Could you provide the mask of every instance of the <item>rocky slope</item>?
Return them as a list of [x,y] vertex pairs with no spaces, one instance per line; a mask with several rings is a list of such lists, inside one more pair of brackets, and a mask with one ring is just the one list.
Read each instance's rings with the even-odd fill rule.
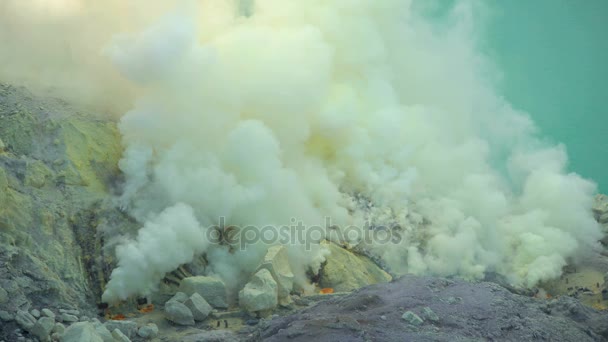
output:
[[[34,304],[37,308],[46,307],[54,309],[79,309],[93,314],[101,289],[105,270],[110,264],[102,249],[102,237],[96,233],[99,224],[129,224],[129,220],[107,203],[109,192],[118,175],[117,162],[121,154],[120,140],[114,123],[81,111],[59,100],[36,97],[25,89],[0,84],[0,310],[5,312],[28,311]],[[0,340],[7,336],[5,329],[0,329]]]
[[574,298],[565,296],[552,300],[532,298],[512,293],[494,282],[471,283],[440,278],[406,276],[390,283],[373,285],[341,298],[332,298],[295,314],[273,320],[264,327],[256,331],[261,339],[269,341],[398,341],[528,341],[534,340],[555,341],[599,341],[608,338],[608,315],[584,306]]

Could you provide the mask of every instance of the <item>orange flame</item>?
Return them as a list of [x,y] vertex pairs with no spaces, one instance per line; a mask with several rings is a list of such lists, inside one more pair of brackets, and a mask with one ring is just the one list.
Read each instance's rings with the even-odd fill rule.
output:
[[154,306],[153,304],[149,304],[139,309],[140,314],[141,313],[148,313],[154,311]]
[[329,294],[334,293],[334,289],[332,288],[325,288],[321,289],[319,293],[322,294]]

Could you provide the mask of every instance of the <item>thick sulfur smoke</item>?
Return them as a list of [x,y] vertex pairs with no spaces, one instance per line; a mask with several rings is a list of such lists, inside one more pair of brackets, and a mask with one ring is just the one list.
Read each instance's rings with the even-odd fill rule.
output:
[[115,69],[111,62],[102,53],[103,46],[118,32],[137,29],[150,22],[169,7],[170,0],[160,0],[152,2],[145,0],[25,0],[1,0],[0,5],[0,82],[24,86],[40,95],[57,97],[99,113],[122,114],[131,107],[136,91]]
[[[474,5],[459,1],[442,27],[414,12],[411,0],[260,0],[188,2],[142,32],[116,36],[106,51],[122,74],[144,90],[135,107],[120,122],[126,150],[120,165],[127,178],[122,202],[143,225],[136,239],[117,248],[118,262],[103,298],[109,302],[151,292],[164,274],[206,252],[212,272],[238,287],[255,268],[269,245],[259,242],[243,250],[229,251],[226,246],[209,244],[206,231],[222,217],[232,226],[290,225],[296,219],[308,227],[325,224],[325,216],[342,229],[351,224],[364,231],[366,222],[396,226],[403,238],[397,243],[381,244],[362,242],[362,246],[380,255],[394,272],[482,277],[486,271],[500,272],[516,284],[528,286],[560,275],[567,260],[597,241],[601,234],[589,210],[596,185],[566,171],[567,155],[561,146],[546,146],[534,136],[536,129],[525,114],[514,111],[494,90],[491,77],[494,71],[475,47]],[[320,245],[307,252],[302,245],[289,245],[290,261],[302,286],[307,268],[317,269],[327,253]]]

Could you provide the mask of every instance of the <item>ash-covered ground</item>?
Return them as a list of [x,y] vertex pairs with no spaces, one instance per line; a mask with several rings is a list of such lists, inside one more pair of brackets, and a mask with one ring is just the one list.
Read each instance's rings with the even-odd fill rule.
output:
[[549,300],[535,298],[513,293],[498,284],[487,282],[473,283],[434,277],[405,276],[390,283],[372,285],[349,295],[325,300],[300,312],[273,320],[254,332],[260,340],[271,341],[483,341],[598,341],[608,339],[608,314],[585,306],[573,297],[563,296]]

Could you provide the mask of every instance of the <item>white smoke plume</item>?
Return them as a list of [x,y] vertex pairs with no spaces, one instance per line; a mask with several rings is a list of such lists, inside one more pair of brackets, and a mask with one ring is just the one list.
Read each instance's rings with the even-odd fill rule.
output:
[[[565,147],[545,144],[527,115],[513,109],[498,93],[496,83],[498,72],[477,48],[479,7],[473,1],[459,1],[442,21],[426,18],[419,9],[420,1],[392,0],[270,0],[240,1],[186,1],[145,28],[116,35],[104,53],[141,94],[135,106],[120,121],[126,151],[120,165],[127,179],[121,202],[143,226],[136,237],[117,248],[118,263],[102,299],[108,303],[153,291],[164,274],[206,252],[212,272],[237,288],[255,267],[269,245],[257,242],[243,251],[207,243],[206,231],[222,217],[232,226],[290,225],[292,217],[308,226],[325,224],[325,216],[342,229],[350,224],[365,230],[364,222],[398,225],[403,239],[395,244],[360,243],[377,254],[397,273],[457,275],[474,280],[490,270],[505,275],[515,284],[529,286],[559,276],[567,261],[593,245],[602,236],[590,210],[596,184],[568,171]],[[310,252],[300,245],[289,245],[290,260],[301,286],[305,286],[307,268],[317,269],[328,253],[319,245]]]

